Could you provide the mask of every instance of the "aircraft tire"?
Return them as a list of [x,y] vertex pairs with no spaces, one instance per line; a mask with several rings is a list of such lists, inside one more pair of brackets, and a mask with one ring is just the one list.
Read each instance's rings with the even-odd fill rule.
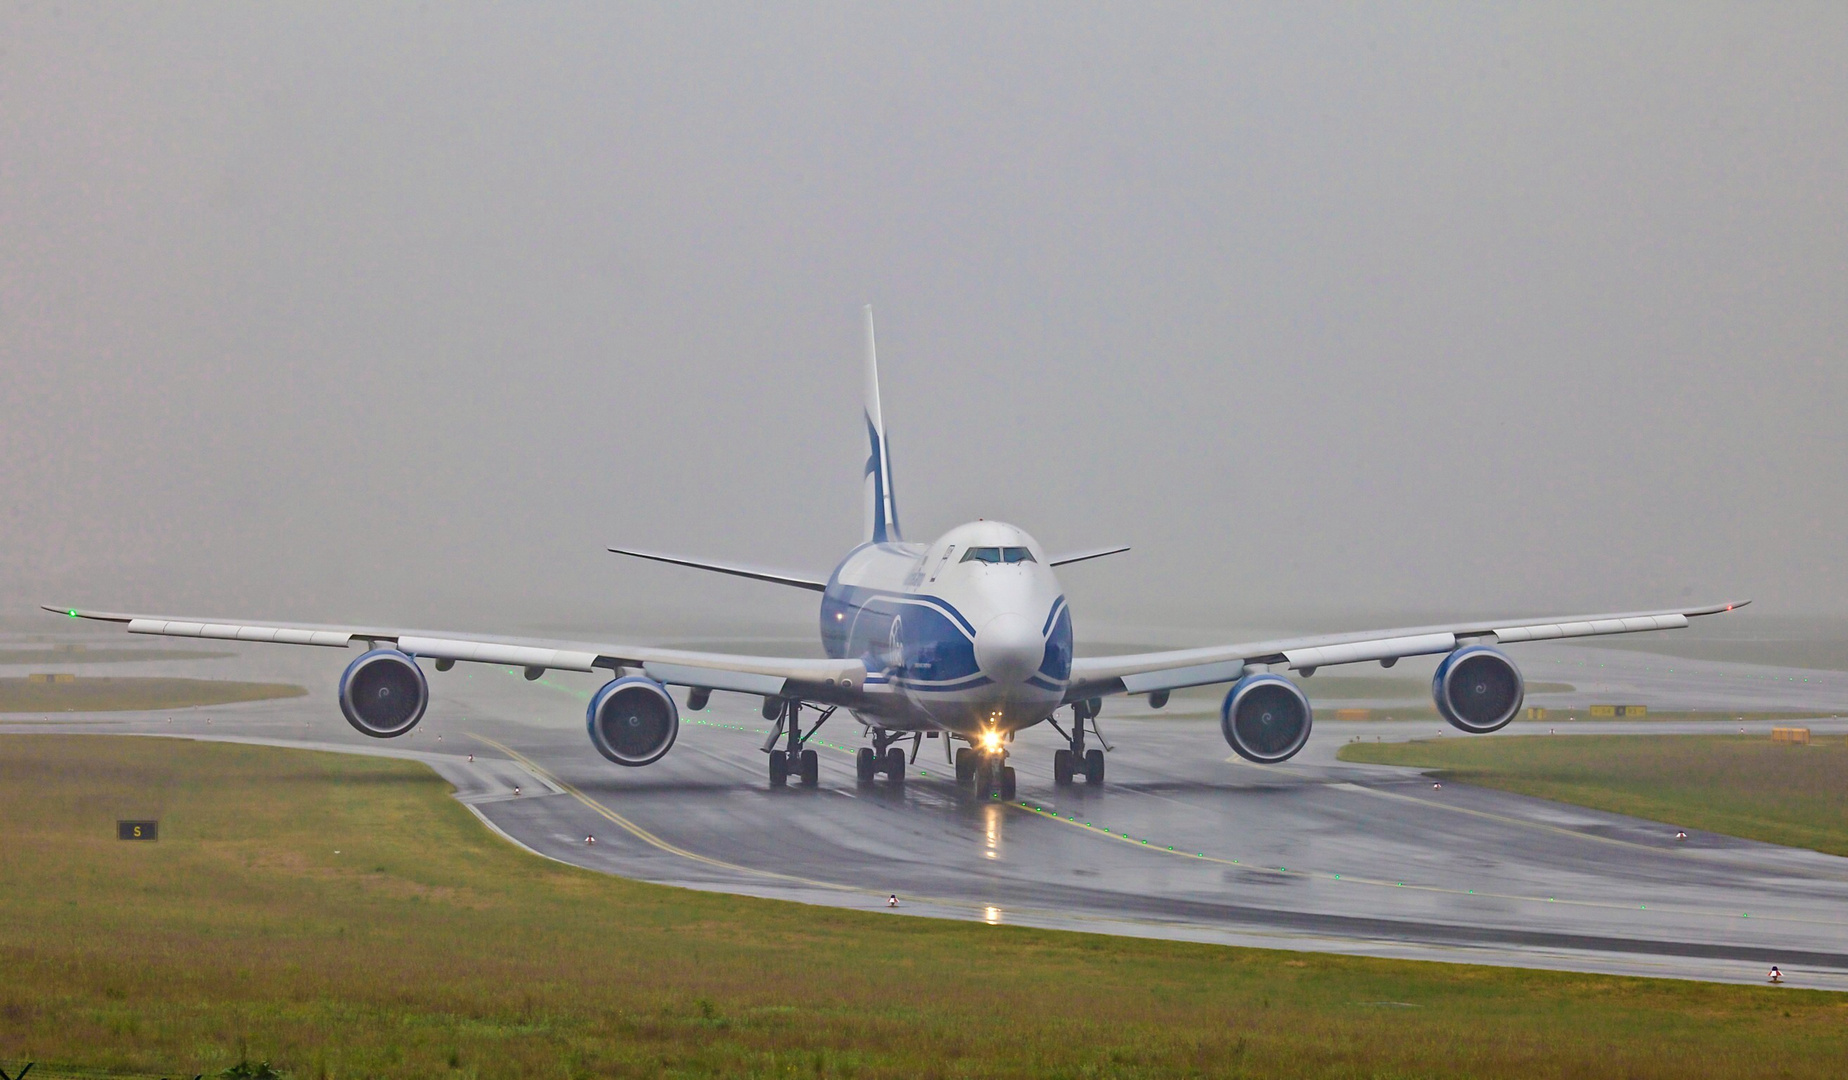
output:
[[819,773],[819,758],[817,750],[806,749],[801,752],[800,761],[800,774],[801,782],[805,787],[818,787]]
[[976,757],[972,748],[964,746],[957,749],[954,757],[957,783],[961,785],[967,785],[974,779],[976,772]]
[[780,788],[786,786],[788,775],[788,762],[786,752],[782,750],[774,750],[770,752],[769,763],[769,783],[772,788]]
[[1003,766],[1000,771],[1000,796],[1005,801],[1011,801],[1015,798],[1016,790],[1016,773],[1014,768],[1010,766]]
[[974,792],[977,798],[985,800],[991,797],[996,786],[995,769],[985,760],[978,763],[972,773]]
[[1074,775],[1073,762],[1073,755],[1069,749],[1060,749],[1055,752],[1053,767],[1055,785],[1061,787],[1070,786],[1073,782]]
[[856,778],[858,783],[864,786],[873,782],[879,770],[879,762],[877,753],[870,747],[861,747],[856,756]]
[[1088,783],[1094,786],[1103,784],[1105,771],[1105,759],[1102,749],[1091,749],[1085,753],[1084,770],[1086,779]]
[[894,784],[900,784],[905,781],[906,757],[904,750],[896,745],[888,748],[885,758],[885,770],[888,780]]

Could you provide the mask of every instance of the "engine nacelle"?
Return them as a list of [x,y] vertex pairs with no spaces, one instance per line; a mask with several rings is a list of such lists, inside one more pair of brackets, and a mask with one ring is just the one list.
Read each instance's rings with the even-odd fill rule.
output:
[[377,738],[393,738],[407,733],[419,722],[429,702],[427,679],[414,658],[396,649],[378,648],[365,653],[348,665],[340,680],[338,696],[341,711],[352,726],[361,733]]
[[1278,675],[1261,674],[1243,677],[1229,691],[1222,705],[1222,731],[1228,744],[1242,757],[1259,765],[1279,763],[1295,755],[1307,742],[1313,722],[1310,702],[1294,683]]
[[1440,714],[1454,727],[1472,734],[1488,733],[1506,726],[1518,713],[1524,701],[1524,680],[1513,662],[1501,652],[1486,646],[1466,646],[1450,653],[1435,671],[1432,687],[1434,702]]
[[678,729],[678,712],[676,704],[663,685],[645,677],[630,676],[611,680],[593,696],[587,708],[587,728],[592,745],[607,759],[621,766],[636,767],[652,764],[666,754],[676,740]]

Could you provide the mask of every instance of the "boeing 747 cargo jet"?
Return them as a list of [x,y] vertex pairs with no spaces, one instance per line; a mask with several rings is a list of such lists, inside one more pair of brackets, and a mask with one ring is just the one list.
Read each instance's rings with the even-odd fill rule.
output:
[[1159,709],[1175,689],[1230,683],[1220,709],[1222,735],[1236,753],[1257,764],[1277,764],[1300,752],[1311,734],[1312,709],[1301,689],[1279,671],[1310,675],[1322,667],[1375,662],[1386,668],[1405,656],[1443,655],[1431,685],[1436,708],[1450,724],[1468,733],[1488,733],[1508,725],[1524,703],[1524,678],[1497,644],[1685,628],[1692,618],[1730,611],[1734,602],[1643,612],[1490,621],[1301,637],[1129,655],[1073,658],[1074,623],[1054,568],[1127,550],[1121,546],[1053,555],[1018,526],[984,520],[957,526],[928,544],[907,542],[901,532],[878,386],[871,308],[865,316],[865,526],[862,538],[825,580],[689,558],[614,548],[613,552],[820,593],[819,629],[826,660],[723,654],[619,644],[540,641],[366,627],[211,620],[48,607],[59,615],[123,623],[131,633],[345,648],[366,644],[339,682],[339,707],[354,729],[379,739],[402,736],[417,726],[431,699],[424,661],[441,673],[462,662],[517,666],[534,680],[550,669],[610,673],[585,712],[589,741],[609,762],[635,768],[659,761],[676,743],[680,711],[669,687],[683,687],[688,709],[703,710],[713,690],[757,696],[772,730],[765,744],[770,785],[818,784],[818,754],[805,744],[842,708],[865,729],[856,761],[860,783],[900,782],[925,737],[938,738],[952,755],[958,782],[986,796],[1014,797],[1014,769],[1006,764],[1015,732],[1045,722],[1068,744],[1054,753],[1055,783],[1103,783],[1106,745],[1095,723],[1106,697],[1137,694]]

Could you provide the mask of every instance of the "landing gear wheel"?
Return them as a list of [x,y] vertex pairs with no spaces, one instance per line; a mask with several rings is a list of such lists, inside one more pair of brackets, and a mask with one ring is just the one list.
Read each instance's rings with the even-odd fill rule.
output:
[[785,750],[772,750],[769,756],[769,780],[771,788],[778,788],[786,786],[788,775],[788,760]]
[[904,782],[906,765],[906,755],[902,747],[894,746],[886,750],[885,761],[885,770],[888,780],[894,784],[900,784]]
[[1000,796],[1003,801],[1011,801],[1015,798],[1016,788],[1016,776],[1015,769],[1010,766],[1005,766],[1000,769]]
[[800,779],[803,786],[812,787],[818,786],[819,762],[818,752],[811,749],[806,749],[801,752],[800,759]]
[[858,751],[856,757],[856,778],[858,783],[863,786],[872,783],[879,769],[879,755],[870,747],[861,747]]
[[1084,771],[1087,782],[1092,785],[1100,785],[1104,782],[1105,768],[1105,760],[1103,751],[1099,749],[1092,749],[1086,752],[1084,762]]
[[974,791],[977,798],[987,800],[994,794],[997,783],[996,770],[990,762],[983,760],[977,764],[973,771]]
[[1062,748],[1055,752],[1053,767],[1055,785],[1061,787],[1070,786],[1073,782],[1074,773],[1073,764],[1073,756],[1070,750]]
[[974,750],[969,747],[961,747],[956,750],[954,760],[956,777],[958,785],[966,785],[974,779],[977,771],[977,760]]

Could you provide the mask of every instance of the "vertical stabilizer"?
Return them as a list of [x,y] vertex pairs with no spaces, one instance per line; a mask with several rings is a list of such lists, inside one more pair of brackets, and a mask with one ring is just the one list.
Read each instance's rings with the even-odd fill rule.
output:
[[897,516],[889,449],[881,411],[872,306],[864,307],[864,415],[870,450],[864,472],[865,541],[875,543],[897,542],[902,539]]

